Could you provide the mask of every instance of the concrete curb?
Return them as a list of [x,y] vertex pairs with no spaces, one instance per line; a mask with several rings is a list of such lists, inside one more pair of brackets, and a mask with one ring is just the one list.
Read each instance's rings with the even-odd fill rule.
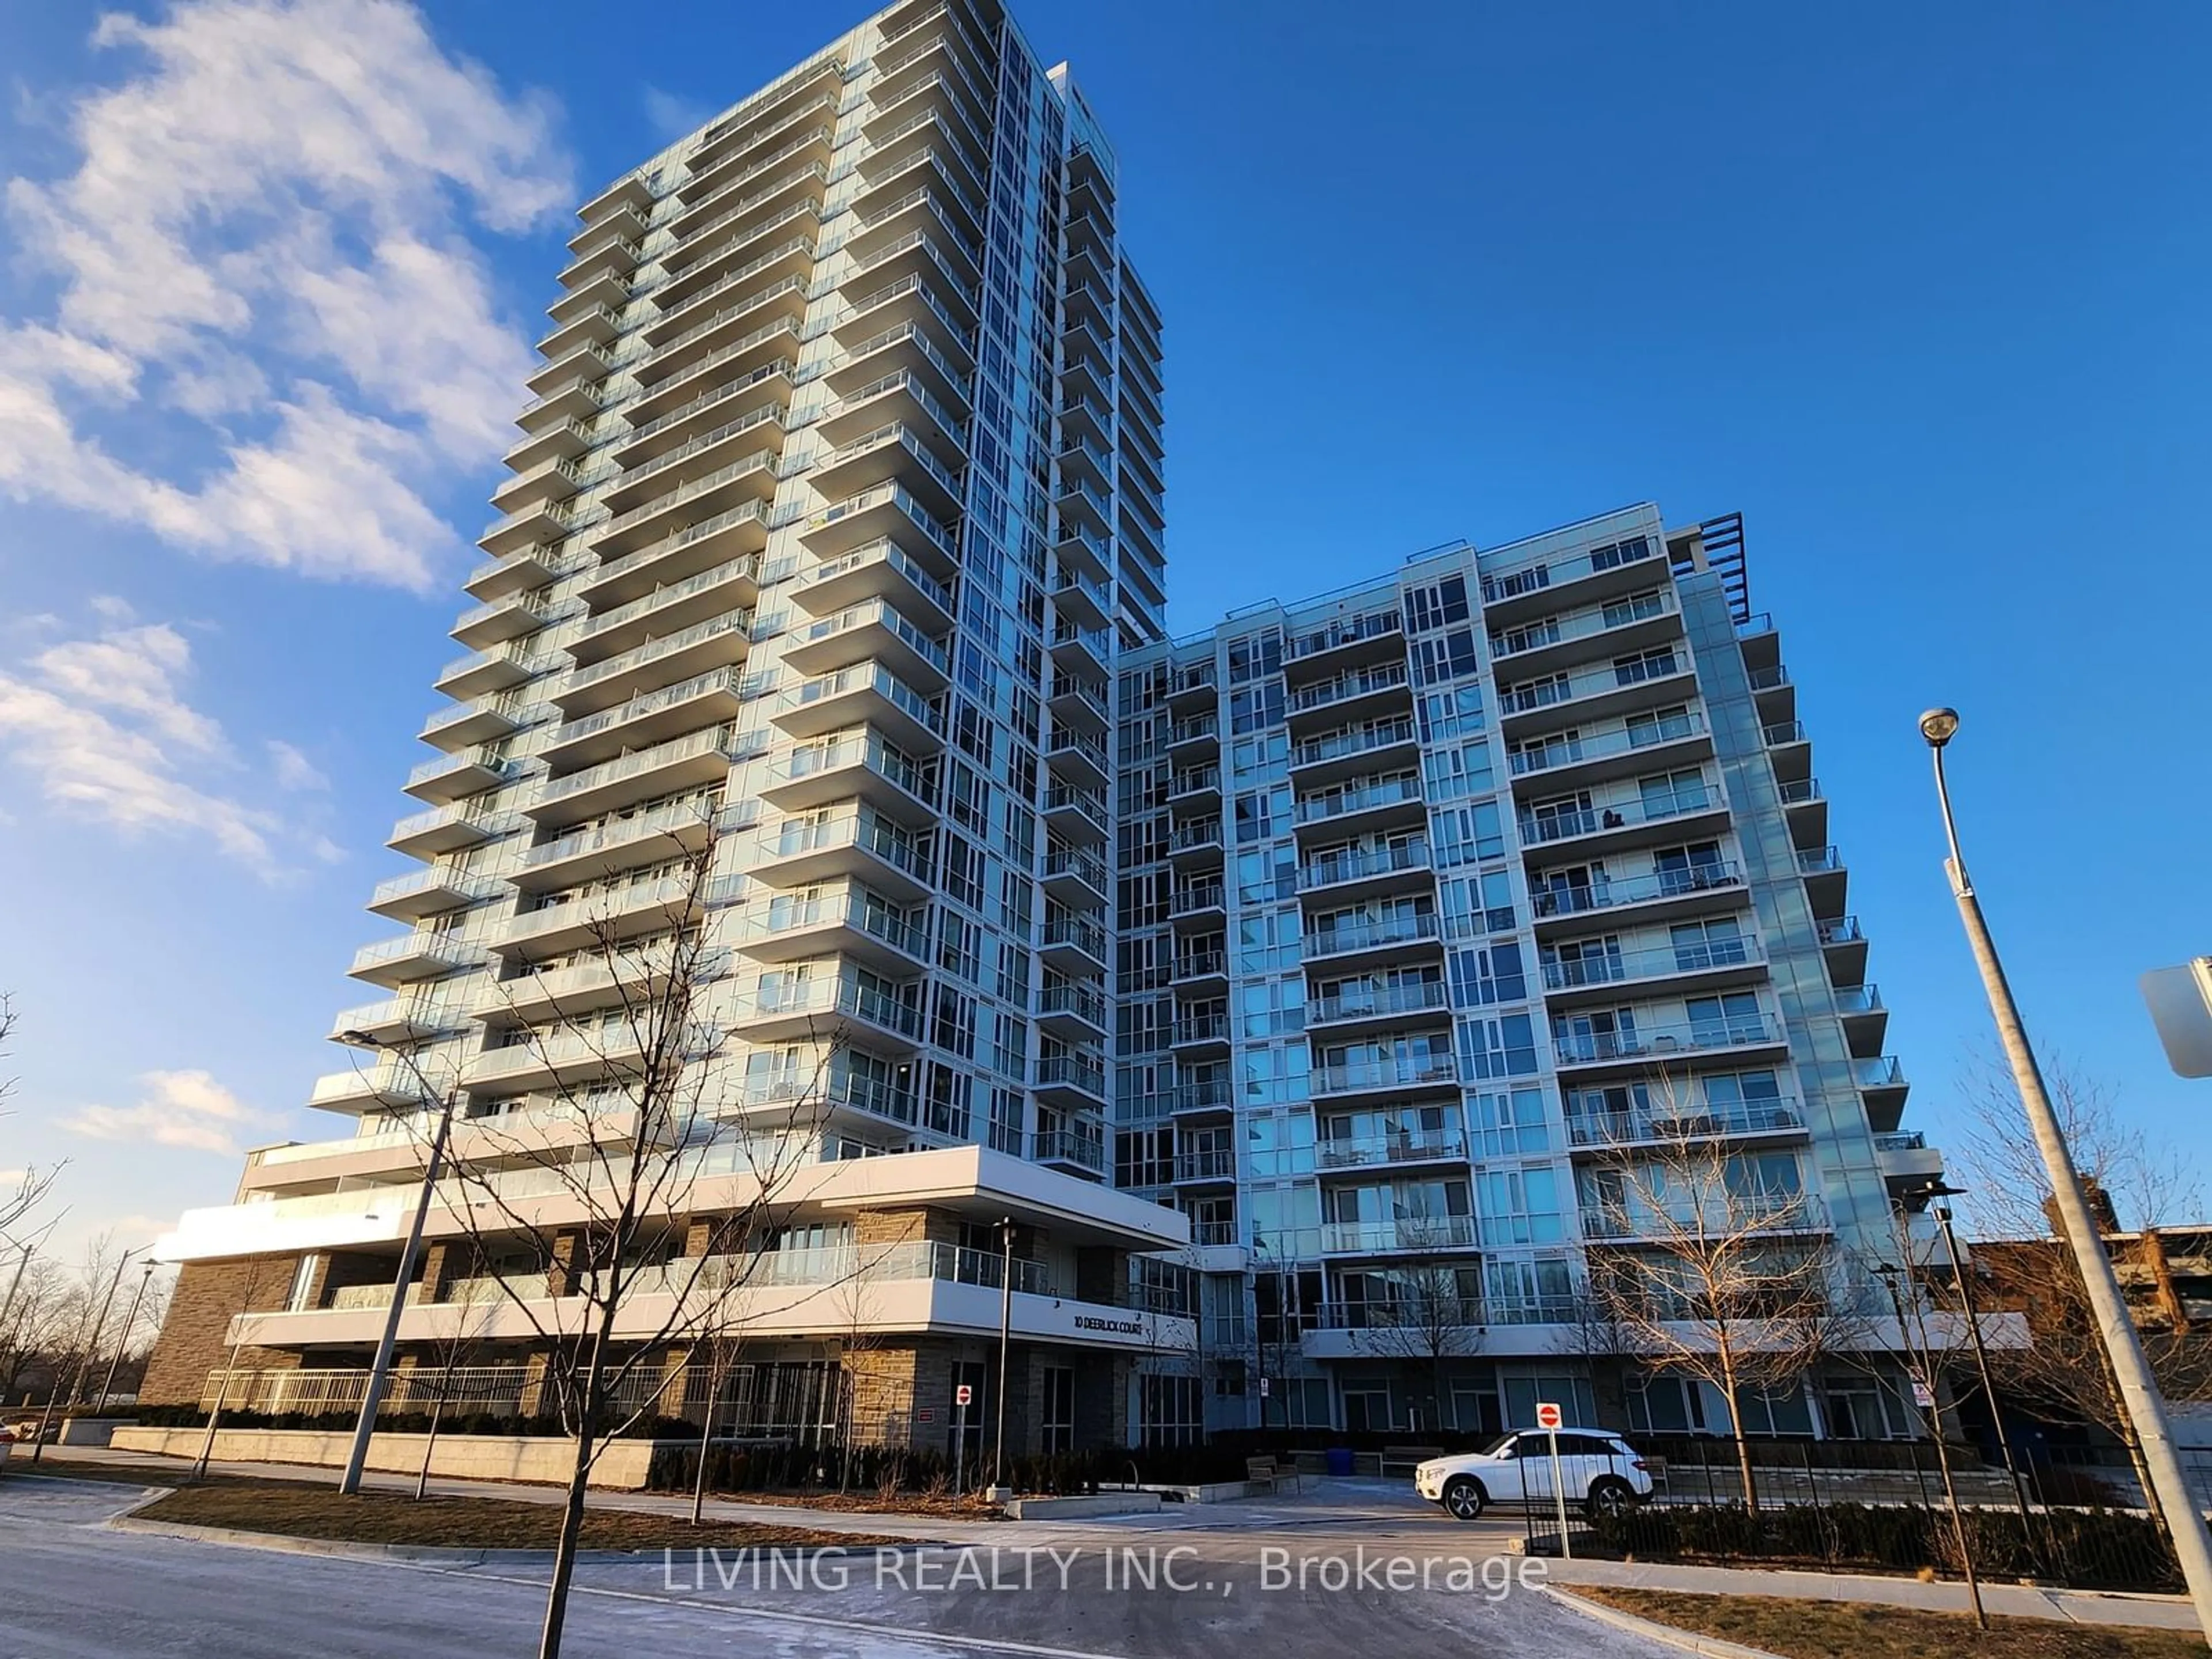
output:
[[1610,1607],[1546,1583],[1535,1587],[1553,1601],[1581,1614],[1626,1632],[1711,1659],[1777,1659],[1765,1650],[1698,1634]]

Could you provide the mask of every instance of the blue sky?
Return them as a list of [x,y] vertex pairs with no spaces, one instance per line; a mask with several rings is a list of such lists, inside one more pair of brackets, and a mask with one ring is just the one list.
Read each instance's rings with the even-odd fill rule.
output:
[[[2203,8],[1367,5],[1239,6],[1030,3],[1018,15],[1041,54],[1070,58],[1121,152],[1124,227],[1168,321],[1171,618],[1185,629],[1260,596],[1316,592],[1451,536],[1496,543],[1645,497],[1678,520],[1745,512],[1754,605],[1776,614],[1914,1095],[1907,1121],[1943,1138],[1960,1067],[1989,1027],[1945,887],[1916,713],[1941,700],[1966,712],[1954,769],[1973,866],[2038,1036],[2118,1089],[2127,1115],[2201,1165],[2212,1094],[2166,1073],[2134,987],[2139,971],[2211,949],[2202,651],[2212,584],[2195,491],[2212,422],[2207,133],[2197,113],[2212,21]],[[69,1233],[112,1225],[131,1243],[185,1206],[228,1198],[239,1144],[325,1132],[296,1105],[343,1054],[320,1040],[337,1009],[374,994],[342,976],[350,951],[389,929],[358,907],[397,859],[383,850],[465,571],[574,199],[866,15],[862,6],[666,5],[619,29],[599,5],[449,0],[423,15],[379,0],[234,0],[101,14],[63,3],[0,12],[0,977],[23,1017],[0,1169],[68,1157]]]

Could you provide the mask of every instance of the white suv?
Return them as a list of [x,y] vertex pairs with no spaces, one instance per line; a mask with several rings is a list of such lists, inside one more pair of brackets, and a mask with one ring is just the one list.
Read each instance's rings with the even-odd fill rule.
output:
[[[1415,1472],[1415,1487],[1425,1499],[1439,1504],[1455,1518],[1472,1522],[1491,1504],[1554,1498],[1551,1433],[1540,1429],[1507,1433],[1482,1451],[1432,1459],[1419,1464]],[[1563,1428],[1557,1432],[1559,1469],[1567,1498],[1591,1513],[1626,1507],[1650,1495],[1654,1485],[1647,1465],[1626,1443],[1608,1431]]]

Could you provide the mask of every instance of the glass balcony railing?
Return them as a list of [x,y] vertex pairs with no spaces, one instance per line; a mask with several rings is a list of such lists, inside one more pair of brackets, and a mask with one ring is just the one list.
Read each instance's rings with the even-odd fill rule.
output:
[[1426,842],[1417,842],[1386,847],[1341,850],[1318,856],[1299,866],[1298,885],[1302,890],[1328,885],[1375,876],[1429,869],[1431,853]]
[[1560,1066],[1601,1064],[1627,1060],[1663,1062],[1668,1055],[1776,1044],[1783,1040],[1780,1024],[1763,1016],[1750,1016],[1648,1027],[1641,1024],[1609,1032],[1554,1032],[1556,1059]]
[[1671,589],[1630,596],[1595,609],[1543,619],[1522,627],[1502,631],[1491,636],[1492,658],[1502,659],[1522,654],[1550,646],[1592,637],[1639,622],[1676,613],[1680,605]]
[[1413,1087],[1431,1087],[1455,1084],[1458,1075],[1456,1062],[1449,1054],[1431,1054],[1425,1057],[1389,1061],[1373,1060],[1314,1066],[1310,1075],[1311,1089],[1315,1094],[1359,1092]]
[[1740,870],[1731,863],[1718,860],[1682,867],[1659,869],[1646,876],[1599,878],[1586,882],[1553,881],[1536,884],[1531,896],[1535,915],[1540,918],[1582,913],[1743,886]]
[[1310,925],[1304,934],[1304,950],[1310,958],[1440,939],[1438,919],[1433,913],[1403,916],[1362,921],[1339,921],[1325,918],[1317,925]]
[[1520,834],[1524,844],[1540,844],[1604,831],[1665,822],[1700,812],[1724,809],[1726,803],[1717,789],[1678,787],[1670,793],[1624,799],[1595,808],[1543,811],[1520,817]]
[[1329,791],[1324,793],[1300,797],[1295,805],[1295,820],[1302,824],[1381,808],[1425,801],[1421,781],[1417,775],[1408,775]]
[[1795,1101],[1778,1099],[1765,1102],[1711,1103],[1686,1102],[1668,1109],[1656,1105],[1640,1111],[1584,1113],[1569,1109],[1566,1119],[1571,1140],[1577,1146],[1605,1146],[1669,1140],[1695,1140],[1713,1136],[1790,1132],[1804,1128],[1802,1112]]
[[1333,760],[1358,756],[1382,748],[1416,742],[1417,732],[1411,718],[1401,718],[1345,730],[1299,742],[1292,746],[1291,760],[1293,766],[1309,766]]
[[1611,732],[1553,737],[1514,750],[1510,757],[1511,769],[1516,776],[1560,769],[1589,760],[1615,757],[1705,734],[1707,727],[1703,714],[1692,710]]
[[1558,990],[1603,985],[1629,980],[1700,973],[1720,968],[1754,963],[1764,959],[1756,941],[1741,938],[1707,937],[1693,942],[1640,950],[1589,950],[1571,959],[1546,959],[1541,967],[1546,988]]
[[1307,1010],[1308,1024],[1448,1011],[1450,1006],[1448,990],[1442,980],[1425,980],[1380,986],[1340,987],[1309,1000]]
[[1390,662],[1294,689],[1287,699],[1290,712],[1304,712],[1344,700],[1410,685],[1407,670],[1403,662]]

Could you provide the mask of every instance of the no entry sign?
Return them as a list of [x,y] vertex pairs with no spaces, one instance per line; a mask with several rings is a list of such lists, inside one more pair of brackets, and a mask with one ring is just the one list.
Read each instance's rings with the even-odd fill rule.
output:
[[1537,1426],[1547,1430],[1556,1430],[1562,1425],[1563,1416],[1560,1406],[1554,1402],[1539,1402],[1535,1408]]

